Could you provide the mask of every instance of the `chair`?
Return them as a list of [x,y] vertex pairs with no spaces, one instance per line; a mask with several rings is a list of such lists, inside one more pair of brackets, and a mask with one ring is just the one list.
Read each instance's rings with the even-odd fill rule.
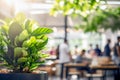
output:
[[70,69],[69,72],[67,80],[70,80],[72,75],[77,75],[77,79],[79,80],[81,75],[83,72],[84,71],[77,71],[77,70],[73,68],[74,69]]
[[103,80],[104,76],[103,72],[98,73],[100,72],[96,73],[92,73],[94,74],[90,73],[85,73],[85,77],[89,79],[87,80],[93,80],[93,78],[101,78],[99,79]]

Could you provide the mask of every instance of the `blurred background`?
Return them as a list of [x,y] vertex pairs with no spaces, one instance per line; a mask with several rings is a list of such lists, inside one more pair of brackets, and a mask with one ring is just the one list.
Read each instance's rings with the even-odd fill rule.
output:
[[[82,49],[89,50],[90,46],[90,44],[92,44],[92,48],[95,48],[97,43],[102,52],[104,51],[104,46],[105,46],[107,42],[107,38],[111,40],[111,45],[110,43],[111,49],[117,41],[117,36],[120,36],[120,0],[107,0],[100,3],[99,7],[100,10],[97,10],[98,9],[98,8],[96,8],[96,12],[91,10],[91,11],[82,12],[76,11],[77,12],[72,11],[72,9],[66,14],[67,13],[64,14],[61,12],[58,13],[53,16],[52,14],[52,10],[55,5],[55,0],[0,0],[0,19],[5,19],[8,17],[12,18],[13,17],[18,13],[21,12],[25,14],[29,18],[31,18],[35,20],[43,27],[48,27],[52,28],[54,32],[53,33],[49,35],[49,42],[47,45],[46,53],[50,53],[50,60],[54,59],[53,60],[57,58],[56,50],[58,45],[63,42],[63,39],[68,39],[71,53],[72,54],[74,55],[75,48],[76,44],[79,51],[79,53]],[[52,72],[49,70],[53,70],[53,73],[50,74],[55,74],[54,72],[56,69],[56,65],[52,65],[52,68],[45,68],[48,69],[49,73]],[[59,5],[63,5],[62,1],[64,2],[65,0],[61,0],[61,2]],[[52,61],[48,61],[48,65],[53,63]],[[62,7],[65,9],[68,9],[64,7]],[[71,0],[69,1],[73,1],[75,0]],[[99,0],[95,0],[98,1],[99,3]],[[93,12],[92,13],[92,14],[89,13]],[[57,7],[56,10],[57,12]]]
[[[50,9],[52,8],[55,1],[56,0],[0,0],[0,17],[1,19],[5,19],[7,17],[13,17],[16,13],[21,12],[25,13],[28,17],[33,18],[35,20],[37,20],[40,25],[45,27],[49,27],[53,28],[54,32],[50,36],[49,46],[55,46],[59,44],[62,40],[64,37],[64,32],[65,20],[64,15],[60,14],[59,14],[56,16],[51,16],[50,13]],[[72,49],[75,45],[79,45],[80,48],[88,48],[88,45],[91,44],[99,44],[99,45],[102,50],[104,46],[106,42],[105,42],[108,38],[112,39],[112,46],[116,41],[116,36],[120,35],[120,31],[118,30],[114,32],[111,31],[111,29],[105,30],[102,29],[97,32],[97,33],[93,31],[90,31],[86,33],[85,34],[84,29],[78,28],[80,29],[75,29],[79,27],[77,26],[83,23],[84,24],[80,17],[76,17],[68,16],[67,24],[68,28],[67,28],[69,43]],[[107,10],[107,6],[112,7],[110,8],[115,8],[120,6],[120,1],[118,0],[107,0],[107,5],[101,5],[100,7],[105,10],[106,8]],[[109,22],[104,22],[107,23]]]

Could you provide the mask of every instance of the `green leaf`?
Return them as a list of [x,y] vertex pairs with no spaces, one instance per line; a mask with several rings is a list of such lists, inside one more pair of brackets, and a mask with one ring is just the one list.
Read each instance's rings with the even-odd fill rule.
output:
[[23,57],[18,59],[18,63],[23,63],[27,61],[27,58]]
[[32,21],[28,19],[26,19],[24,24],[25,28],[25,30],[26,28],[28,32],[31,33],[32,32],[32,28],[34,23],[30,22]]
[[14,57],[22,57],[23,54],[22,50],[24,50],[20,47],[16,47],[14,50]]
[[23,49],[23,51],[22,49],[23,55],[21,56],[25,57],[28,56],[28,52],[27,51]]
[[41,58],[45,58],[49,57],[49,54],[41,53],[39,54]]
[[16,36],[14,42],[15,46],[19,46],[20,44],[19,38],[20,37]]
[[30,67],[30,69],[31,71],[37,68],[40,64],[41,63],[33,63]]
[[53,30],[49,28],[37,28],[37,29],[33,31],[31,35],[34,36],[39,36],[44,34],[48,34],[53,32]]
[[5,32],[3,33],[7,35],[8,34],[9,26],[8,25],[4,25],[0,27],[3,27],[1,28],[2,32]]
[[30,37],[30,39],[26,41],[24,41],[22,46],[28,48],[26,47],[34,46],[35,42],[36,44],[36,40],[35,36],[31,36],[33,37]]
[[21,42],[28,38],[29,36],[28,32],[26,31],[28,30],[24,30],[20,33],[19,38],[20,43]]
[[45,45],[46,45],[48,41],[48,38],[49,37],[45,36],[41,38],[43,40],[41,41],[42,40],[37,40],[36,46],[38,49],[39,50],[43,49]]
[[30,38],[27,42],[28,44],[28,46],[32,46],[32,44],[36,43],[36,38],[33,36],[31,37]]
[[29,45],[28,46],[28,41],[24,41],[22,45],[22,47],[26,47],[26,49]]
[[8,33],[9,37],[12,43],[13,42],[14,44],[14,41],[15,37],[19,35],[22,31],[22,28],[20,24],[16,22],[13,22],[10,26]]

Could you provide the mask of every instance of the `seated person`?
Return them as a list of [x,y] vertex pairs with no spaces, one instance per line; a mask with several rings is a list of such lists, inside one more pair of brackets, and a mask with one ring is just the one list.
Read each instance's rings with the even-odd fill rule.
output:
[[85,50],[82,50],[79,56],[78,55],[75,61],[77,63],[83,63],[87,65],[84,67],[80,67],[76,69],[79,70],[84,70],[88,72],[88,73],[92,73],[95,72],[88,67],[90,66],[88,66],[91,61],[91,60],[84,57],[85,53]]

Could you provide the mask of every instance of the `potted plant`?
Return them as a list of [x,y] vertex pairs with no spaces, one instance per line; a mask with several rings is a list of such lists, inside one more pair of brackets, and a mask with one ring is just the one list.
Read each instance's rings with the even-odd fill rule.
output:
[[12,70],[12,72],[5,74],[0,74],[0,79],[3,80],[36,80],[34,79],[41,80],[47,80],[47,78],[45,78],[46,73],[40,73],[38,74],[30,73],[37,68],[44,62],[45,58],[47,55],[42,53],[42,51],[47,43],[48,41],[47,33],[48,34],[53,32],[53,30],[52,29],[44,27],[40,27],[37,22],[34,21],[30,19],[27,19],[23,14],[19,13],[13,18],[9,18],[3,21],[4,20],[0,20],[2,23],[1,27],[0,28],[0,57],[3,61],[5,66]]

